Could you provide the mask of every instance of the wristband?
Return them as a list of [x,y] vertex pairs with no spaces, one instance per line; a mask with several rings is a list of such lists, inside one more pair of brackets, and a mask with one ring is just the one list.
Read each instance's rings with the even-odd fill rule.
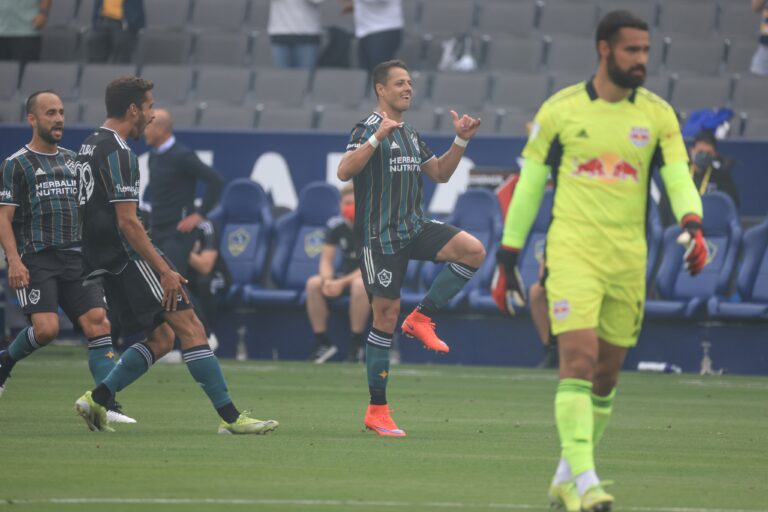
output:
[[455,144],[465,149],[469,141],[461,138],[457,135],[456,135],[454,139],[453,144]]
[[367,141],[375,150],[379,145],[379,142],[375,135],[371,135]]

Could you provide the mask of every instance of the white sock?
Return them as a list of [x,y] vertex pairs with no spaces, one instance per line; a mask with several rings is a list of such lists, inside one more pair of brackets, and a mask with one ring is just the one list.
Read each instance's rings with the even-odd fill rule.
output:
[[594,469],[590,469],[576,476],[576,484],[579,495],[584,495],[589,488],[594,486],[599,485],[600,481]]
[[553,478],[552,485],[559,485],[566,482],[571,481],[573,478],[570,467],[566,459],[561,458],[557,467],[556,472]]

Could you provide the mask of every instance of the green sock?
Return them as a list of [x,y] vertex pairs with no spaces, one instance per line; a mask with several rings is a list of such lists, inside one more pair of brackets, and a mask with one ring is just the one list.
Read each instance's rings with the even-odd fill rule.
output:
[[594,394],[591,394],[593,414],[593,421],[594,425],[593,430],[593,444],[596,447],[602,438],[612,413],[613,400],[616,393],[616,387],[605,398]]
[[560,380],[557,391],[555,402],[556,421],[562,448],[562,457],[566,459],[571,469],[572,475],[577,476],[586,471],[594,468],[593,440],[593,416],[591,396],[592,383],[586,380],[569,378]]
[[202,388],[216,409],[232,402],[228,390],[225,380],[218,361],[208,345],[206,344],[190,348],[182,351],[182,355],[185,362],[190,373],[194,379]]
[[8,353],[14,363],[19,361],[25,358],[41,347],[35,336],[33,327],[28,327],[21,330],[8,348]]
[[[477,269],[460,263],[448,263],[436,277],[426,295],[426,299],[438,309],[444,307],[466,284],[474,275]],[[421,308],[422,312],[428,316],[434,312],[425,310]]]
[[88,362],[91,373],[96,384],[101,383],[115,366],[115,355],[110,334],[107,334],[88,339]]
[[365,349],[366,353],[366,363],[371,405],[383,405],[387,403],[386,398],[386,389],[388,380],[390,365],[390,350],[392,341],[393,333],[386,333],[371,327]]
[[124,352],[118,362],[105,378],[102,382],[109,390],[113,395],[126,387],[148,371],[148,370],[154,362],[154,355],[149,347],[144,343],[135,343]]

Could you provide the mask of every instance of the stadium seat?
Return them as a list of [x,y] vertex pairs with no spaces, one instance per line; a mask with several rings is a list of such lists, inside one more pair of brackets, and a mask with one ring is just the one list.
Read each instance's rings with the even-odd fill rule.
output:
[[421,109],[409,110],[404,116],[404,120],[416,129],[420,134],[425,133],[432,133],[436,131],[437,127],[437,115],[434,109],[426,108]]
[[711,297],[707,304],[709,317],[721,319],[768,319],[768,218],[760,224],[749,229],[744,233],[743,242],[743,258],[737,279],[737,291],[740,297],[740,302],[731,302],[726,297],[718,296]]
[[404,31],[402,42],[395,57],[404,61],[410,70],[416,70],[422,68],[425,57],[427,44],[422,36],[412,33]]
[[535,23],[539,4],[534,2],[511,2],[507,0],[495,0],[481,3],[479,5],[477,30],[481,33],[494,37],[500,36],[505,37],[531,38],[535,32]]
[[154,83],[153,94],[156,103],[165,105],[176,104],[181,104],[187,101],[193,81],[193,70],[190,66],[161,65],[146,65],[141,67],[140,76],[150,80]]
[[318,130],[342,132],[349,134],[357,122],[365,116],[370,114],[361,109],[351,109],[335,107],[326,108],[322,105],[318,110],[319,114],[317,128]]
[[81,31],[81,33],[85,32],[92,24],[93,15],[95,0],[81,0],[77,11],[77,15],[71,22],[72,26]]
[[754,51],[755,43],[759,37],[759,18],[756,19],[756,14],[749,8],[745,9],[743,3],[735,2],[721,1],[719,6],[720,10],[718,20],[718,25],[719,33],[724,37],[734,41],[746,41],[751,45]]
[[673,37],[667,51],[665,62],[665,67],[667,71],[675,73],[683,73],[714,76],[719,74],[722,68],[725,48],[723,40],[718,36],[703,38]]
[[5,124],[18,123],[22,121],[22,114],[23,106],[20,101],[10,100],[0,100],[0,124]]
[[106,120],[106,108],[103,102],[93,101],[82,102],[79,107],[79,114],[69,115],[70,119],[75,120],[78,124],[94,128],[98,127]]
[[534,73],[539,71],[542,65],[544,48],[544,42],[536,36],[529,39],[519,39],[495,37],[489,41],[487,57],[483,65],[486,69],[493,71],[513,71],[523,73]]
[[266,31],[269,16],[270,0],[249,0],[247,26],[253,30],[259,32]]
[[749,138],[758,138],[763,139],[768,138],[768,116],[764,115],[760,116],[756,115],[747,117],[744,131],[742,135]]
[[662,34],[671,36],[682,35],[697,38],[706,38],[716,30],[717,6],[715,0],[667,0],[659,3],[660,10],[659,15],[659,30]]
[[192,29],[199,30],[212,30],[224,32],[235,32],[240,30],[246,17],[247,0],[196,0],[193,9],[189,25]]
[[732,105],[733,109],[739,111],[754,111],[761,110],[768,111],[768,101],[766,101],[766,91],[768,91],[768,77],[758,77],[754,76],[743,76],[736,82],[733,94]]
[[354,34],[354,17],[349,12],[345,15],[341,15],[341,5],[337,2],[332,2],[322,1],[319,5],[322,26],[326,28],[330,27],[334,27],[342,29],[350,33]]
[[667,75],[651,75],[646,77],[645,83],[642,86],[654,93],[663,99],[668,100],[671,88],[670,81],[670,77]]
[[257,129],[261,131],[307,130],[313,129],[314,121],[314,113],[312,109],[306,108],[264,106],[257,109],[258,114]]
[[662,259],[656,276],[655,289],[661,299],[646,300],[646,316],[652,317],[689,318],[700,313],[709,298],[716,295],[722,295],[726,292],[735,267],[741,236],[741,231],[735,206],[729,196],[721,192],[713,192],[702,196],[703,210],[703,228],[710,252],[709,262],[698,276],[692,277],[685,271],[683,263],[684,248],[675,241],[681,232],[679,226],[671,226],[665,230],[662,246]]
[[136,68],[133,64],[97,64],[93,63],[84,65],[80,82],[79,97],[81,101],[88,100],[96,100],[103,102],[107,85],[116,78],[122,76],[135,74]]
[[269,198],[260,185],[248,178],[238,178],[229,183],[223,191],[218,215],[211,215],[211,220],[221,227],[220,255],[224,259],[232,277],[232,283],[227,300],[232,303],[238,303],[242,297],[242,293],[244,285],[259,284],[264,276],[266,269],[273,224]]
[[219,130],[252,130],[255,125],[255,108],[246,106],[220,105],[209,105],[201,110],[201,114],[198,124],[200,128]]
[[508,136],[512,136],[527,137],[528,133],[528,126],[533,120],[536,112],[524,112],[513,110],[503,110],[499,124],[498,133]]
[[431,92],[428,104],[447,109],[451,109],[460,106],[468,107],[468,111],[477,111],[482,108],[488,93],[489,76],[483,72],[468,73],[454,72],[438,72],[433,74]]
[[[320,68],[315,71],[311,86],[310,101],[316,105],[321,104],[326,105],[330,104],[346,106],[353,108],[360,105],[368,91],[368,73],[361,69],[344,69]],[[345,91],[341,95],[340,91]]]
[[141,65],[154,64],[183,64],[187,62],[190,56],[192,44],[192,34],[185,32],[172,32],[156,30],[142,32],[136,51],[136,59]]
[[752,58],[755,52],[756,46],[754,40],[732,40],[727,46],[727,55],[726,68],[729,72],[734,73],[748,74],[751,66]]
[[590,38],[571,38],[558,36],[550,43],[546,60],[546,67],[550,72],[563,73],[572,73],[579,72],[583,74],[585,79],[594,73],[597,68],[598,58],[596,53],[594,40]]
[[[539,271],[544,252],[544,246],[546,235],[551,219],[551,213],[554,194],[552,190],[547,190],[544,195],[536,218],[529,233],[528,238],[520,256],[519,264],[522,278],[527,288],[539,279]],[[486,261],[477,275],[477,287],[471,290],[468,295],[469,304],[471,308],[481,311],[498,311],[496,304],[491,297],[490,290],[492,280],[495,269],[495,252],[501,239],[501,228],[494,243],[489,249]]]
[[78,5],[78,0],[57,0],[51,3],[51,4],[46,25],[46,28],[65,27],[69,26],[74,21]]
[[251,87],[252,73],[250,69],[242,67],[224,66],[203,66],[198,68],[195,97],[198,102],[205,102],[209,104],[225,104],[236,105],[244,102]]
[[657,12],[657,4],[656,0],[600,0],[598,3],[598,20],[602,18],[607,12],[615,10],[625,10],[633,13],[648,23],[649,27],[653,30],[656,26]]
[[[559,37],[566,36],[571,36],[575,38],[594,38],[597,10],[595,4],[588,0],[572,0],[567,2],[557,2],[545,3],[540,17],[539,28],[542,33],[546,35]],[[593,40],[592,53],[595,53]]]
[[688,76],[684,75],[674,79],[670,104],[677,110],[688,112],[699,109],[712,109],[726,106],[729,100],[731,87],[731,77],[727,76],[717,77]]
[[16,61],[0,61],[0,100],[4,99],[8,99],[14,96],[17,90],[20,72],[20,63]]
[[144,3],[145,11],[146,28],[153,30],[181,30],[186,26],[190,11],[191,4],[191,0],[152,0]]
[[258,68],[255,76],[253,97],[257,103],[268,105],[299,106],[302,102],[306,91],[309,78],[309,71],[302,69],[280,69]]
[[42,38],[40,56],[40,61],[53,62],[60,62],[75,61],[79,60],[80,34],[78,30],[74,28],[64,27],[48,28],[42,31]]
[[448,106],[436,108],[435,113],[438,123],[436,129],[437,134],[438,133],[455,135],[455,129],[450,111],[454,109],[460,117],[465,114],[476,118],[480,117],[482,121],[481,125],[477,132],[477,135],[484,135],[496,133],[496,118],[498,109],[491,107],[480,107],[469,105],[454,104]]
[[204,64],[222,66],[240,66],[245,62],[249,44],[249,35],[242,33],[229,33],[205,32],[197,35],[194,47],[194,61],[198,64]]
[[259,70],[263,68],[269,68],[273,66],[273,62],[272,47],[270,39],[266,32],[259,33],[257,32],[253,32],[254,35],[251,52],[249,59],[251,65],[254,69]]
[[250,305],[301,305],[303,292],[307,279],[318,272],[319,258],[323,243],[326,225],[329,218],[339,214],[339,192],[335,187],[323,182],[316,182],[308,185],[301,191],[298,206],[296,210],[281,217],[276,221],[274,229],[274,251],[270,267],[271,278],[275,289],[251,284],[245,285],[243,292],[243,300]]
[[[31,93],[40,90],[45,90],[54,87],[58,95],[65,101],[75,99],[77,96],[76,90],[78,81],[79,67],[77,63],[28,62],[24,69],[22,79],[19,88],[19,94],[22,99],[26,99]],[[55,82],[52,82],[52,77],[55,77]]]
[[490,103],[498,108],[513,109],[524,111],[534,111],[538,109],[549,94],[550,81],[548,76],[543,74],[495,73],[492,78],[491,96]]
[[421,13],[421,22],[419,26],[420,32],[424,34],[433,34],[440,37],[448,36],[452,36],[458,33],[464,33],[469,31],[474,25],[474,14],[475,6],[474,2],[463,0],[422,0]]
[[172,116],[174,128],[191,128],[197,126],[198,108],[196,105],[174,105],[167,107]]

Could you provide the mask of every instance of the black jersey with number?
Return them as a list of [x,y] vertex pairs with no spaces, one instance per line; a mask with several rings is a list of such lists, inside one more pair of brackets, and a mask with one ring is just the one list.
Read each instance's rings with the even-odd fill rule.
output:
[[2,162],[0,173],[2,177],[2,188],[0,192],[0,204],[16,206],[13,223],[19,254],[35,253],[47,248],[69,248],[79,246],[80,240],[77,182],[75,172],[75,152],[61,147],[54,155],[36,152],[25,146]]
[[353,230],[344,218],[340,216],[334,216],[328,220],[326,227],[325,238],[324,243],[338,247],[341,253],[339,272],[343,275],[349,274],[359,268],[359,259],[355,244]]
[[[366,247],[378,253],[394,254],[407,245],[421,230],[425,221],[422,203],[423,192],[422,188],[421,165],[434,157],[415,129],[405,121],[402,127],[397,129],[385,140],[381,142],[362,171],[354,177],[354,189],[356,206],[355,235],[360,248]],[[368,138],[376,132],[383,118],[377,112],[357,123],[351,134],[347,150],[354,150],[366,142]]]
[[123,202],[132,202],[138,205],[140,180],[137,156],[120,136],[112,130],[102,127],[85,139],[78,153],[76,163],[79,185],[82,225],[82,239],[84,262],[84,271],[86,275],[105,272],[120,274],[129,261],[141,259],[119,231],[114,203]]

